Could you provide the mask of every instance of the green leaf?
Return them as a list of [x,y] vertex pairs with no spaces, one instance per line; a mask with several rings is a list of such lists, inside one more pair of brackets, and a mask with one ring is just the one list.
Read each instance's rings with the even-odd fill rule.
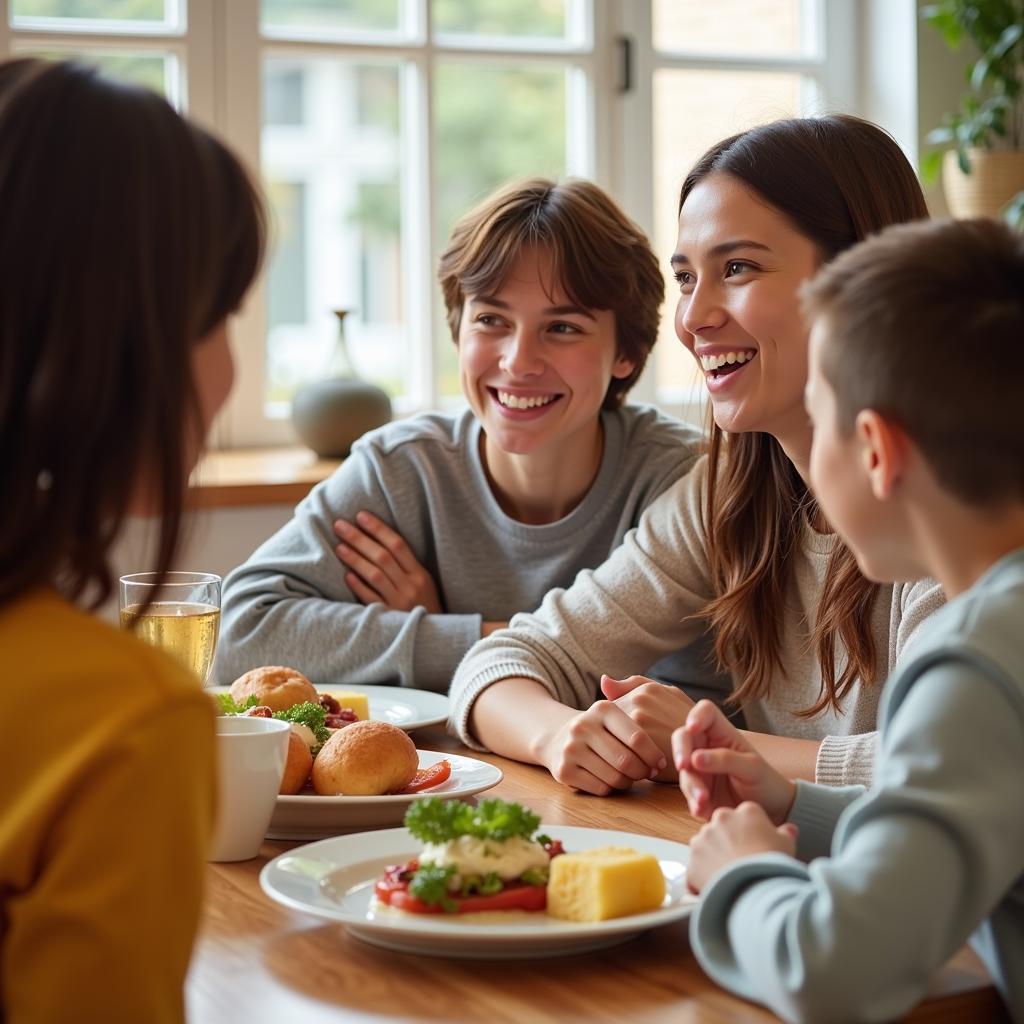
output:
[[302,724],[310,728],[319,744],[323,744],[331,735],[325,724],[326,710],[320,705],[307,701],[296,705],[284,711],[274,712],[273,717],[280,720]]
[[948,8],[948,4],[935,4],[922,7],[921,15],[941,33],[947,46],[951,50],[958,49],[962,39],[963,31],[955,16]]
[[258,698],[254,695],[249,696],[242,704],[236,703],[229,693],[220,693],[212,695],[218,704],[223,715],[237,715],[259,704]]
[[409,884],[409,892],[426,904],[435,906],[439,905],[448,912],[455,912],[456,905],[449,892],[449,882],[457,871],[454,865],[441,866],[433,865],[423,865],[413,875]]
[[987,77],[990,69],[990,60],[984,56],[974,63],[970,76],[970,82],[973,88],[979,91],[983,89]]
[[1021,190],[1004,208],[1002,214],[1004,220],[1014,229],[1018,231],[1024,231],[1024,190]]
[[931,184],[938,180],[942,164],[943,152],[936,150],[924,154],[921,158],[920,164],[921,176],[926,184]]
[[952,143],[954,139],[954,132],[951,127],[946,126],[934,129],[926,135],[925,140],[929,145],[946,145]]
[[1018,23],[1009,25],[1002,33],[998,41],[991,49],[992,55],[998,58],[1004,57],[1024,36],[1024,25]]
[[518,804],[495,799],[483,800],[475,808],[459,801],[444,801],[436,796],[413,801],[406,813],[404,821],[413,836],[424,842],[441,843],[466,835],[501,841],[516,836],[531,838],[539,824],[539,816]]
[[483,895],[493,895],[501,891],[504,886],[503,882],[499,875],[493,872],[489,872],[482,880],[479,891]]

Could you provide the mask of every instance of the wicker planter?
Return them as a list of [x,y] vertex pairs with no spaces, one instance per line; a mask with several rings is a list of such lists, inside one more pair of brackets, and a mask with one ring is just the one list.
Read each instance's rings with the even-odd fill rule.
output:
[[943,192],[951,215],[958,218],[999,216],[1003,207],[1020,191],[1024,189],[1024,151],[1012,150],[1008,151],[974,149],[967,151],[972,172],[965,176],[958,165],[956,151],[946,151],[943,162]]

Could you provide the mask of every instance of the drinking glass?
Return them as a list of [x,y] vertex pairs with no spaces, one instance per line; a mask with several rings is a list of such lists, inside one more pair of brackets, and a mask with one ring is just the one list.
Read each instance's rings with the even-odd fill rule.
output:
[[[214,659],[219,629],[221,594],[221,577],[211,573],[170,571],[161,582],[157,573],[148,572],[125,575],[120,578],[120,619],[122,627],[131,628],[141,640],[163,649],[182,663],[205,685]],[[148,599],[150,604],[139,615]]]

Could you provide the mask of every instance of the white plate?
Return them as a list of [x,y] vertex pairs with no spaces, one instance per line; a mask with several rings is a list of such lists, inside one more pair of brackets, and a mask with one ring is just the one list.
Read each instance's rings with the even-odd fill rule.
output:
[[[406,731],[410,731],[447,721],[450,704],[447,696],[429,691],[407,688],[369,685],[365,686],[331,684],[315,686],[319,692],[334,692],[347,691],[367,694],[371,718],[388,722]],[[227,693],[231,688],[227,686],[214,686],[206,688],[212,693]]]
[[666,880],[667,895],[661,908],[651,912],[596,923],[576,923],[559,920],[542,913],[508,912],[495,923],[496,914],[482,915],[484,921],[458,916],[405,914],[379,905],[373,897],[374,884],[388,864],[402,863],[419,852],[422,846],[405,828],[338,837],[317,842],[275,858],[261,870],[260,885],[271,898],[289,907],[345,924],[352,935],[371,944],[402,952],[461,958],[504,959],[542,958],[593,951],[620,943],[645,930],[672,922],[687,915],[697,900],[686,889],[685,874],[690,850],[683,844],[637,834],[541,824],[539,831],[561,841],[569,853],[606,845],[628,846],[658,857]]
[[419,768],[426,768],[445,758],[452,764],[452,773],[444,783],[415,794],[402,794],[378,796],[324,796],[312,794],[282,795],[278,797],[267,835],[271,839],[296,840],[317,839],[376,827],[401,825],[408,805],[420,796],[438,796],[446,799],[470,796],[491,788],[502,780],[502,771],[491,764],[460,755],[419,750]]

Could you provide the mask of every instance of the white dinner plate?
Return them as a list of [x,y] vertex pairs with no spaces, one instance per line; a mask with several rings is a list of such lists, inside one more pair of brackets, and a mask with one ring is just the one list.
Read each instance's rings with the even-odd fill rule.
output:
[[459,958],[508,959],[542,958],[593,951],[623,942],[645,930],[672,922],[689,914],[697,899],[687,891],[685,877],[690,850],[683,844],[638,834],[541,824],[539,831],[563,842],[568,853],[608,845],[628,846],[657,856],[665,876],[667,895],[661,907],[654,911],[601,922],[578,923],[559,920],[542,913],[511,912],[478,916],[406,914],[381,905],[373,897],[374,884],[388,865],[402,863],[418,853],[422,846],[405,828],[337,837],[300,847],[269,862],[260,873],[260,885],[271,898],[291,908],[345,924],[352,935],[371,944],[402,952]]
[[[410,731],[444,722],[448,719],[450,703],[447,696],[434,692],[409,688],[384,686],[328,684],[315,686],[319,692],[334,692],[347,691],[367,694],[371,718],[388,722],[406,731]],[[213,686],[207,688],[210,693],[228,693],[230,686]]]
[[308,793],[278,796],[267,835],[270,839],[289,840],[317,839],[370,828],[400,825],[409,805],[418,797],[437,796],[445,799],[465,797],[482,792],[497,785],[503,778],[501,770],[491,764],[465,756],[423,750],[419,750],[419,768],[426,768],[441,760],[448,760],[452,766],[451,776],[443,783],[414,794],[400,794],[377,796],[325,796]]

